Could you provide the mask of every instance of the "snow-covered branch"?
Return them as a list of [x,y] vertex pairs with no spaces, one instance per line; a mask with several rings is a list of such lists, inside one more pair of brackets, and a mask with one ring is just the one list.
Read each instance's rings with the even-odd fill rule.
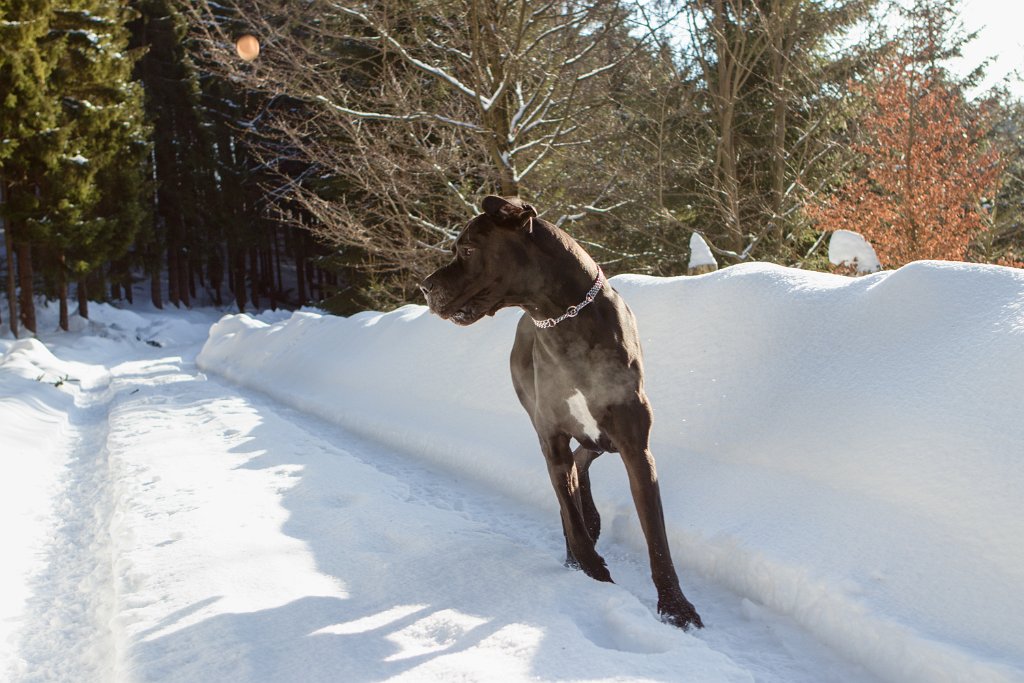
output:
[[479,125],[450,118],[437,113],[423,112],[417,112],[403,115],[385,114],[387,113],[361,111],[339,105],[329,100],[324,95],[318,95],[314,98],[334,110],[357,118],[371,120],[414,121],[428,119],[462,128],[476,132],[484,132],[483,128]]
[[490,104],[490,100],[479,95],[471,88],[467,86],[443,68],[424,62],[411,55],[403,44],[392,36],[389,32],[360,11],[338,3],[331,3],[334,8],[363,22],[379,34],[381,38],[394,48],[407,62],[421,70],[449,84],[470,98],[477,99]]

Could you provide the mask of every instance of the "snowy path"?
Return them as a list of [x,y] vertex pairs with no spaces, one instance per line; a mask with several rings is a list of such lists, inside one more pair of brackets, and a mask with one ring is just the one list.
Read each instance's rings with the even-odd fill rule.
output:
[[550,487],[527,420],[509,384],[506,362],[516,311],[466,329],[448,325],[415,306],[338,318],[307,312],[220,317],[215,311],[126,310],[97,304],[91,322],[66,335],[45,321],[42,340],[0,340],[0,681],[117,681],[639,680],[698,681],[961,683],[1024,683],[1024,506],[1023,421],[1024,274],[1016,269],[925,261],[856,280],[753,263],[694,278],[616,277],[615,282],[643,322],[649,389],[657,414],[654,438],[671,542],[684,586],[709,628],[687,634],[657,622],[642,540],[621,465],[613,455],[601,459],[591,473],[607,530],[599,542],[617,584],[600,584],[561,567],[563,544]]
[[[857,666],[845,662],[792,623],[692,574],[681,577],[688,594],[700,607],[708,629],[688,635],[657,622],[645,558],[605,540],[601,545],[618,584],[600,584],[560,566],[564,546],[556,520],[486,491],[452,473],[431,470],[419,461],[283,406],[259,394],[198,373],[191,361],[140,348],[137,359],[94,368],[97,380],[80,392],[55,517],[66,520],[49,544],[45,570],[33,577],[18,642],[16,681],[150,681],[603,680],[781,681],[789,683],[875,680]],[[198,348],[179,349],[190,359]]]
[[113,507],[105,446],[110,395],[102,374],[99,386],[85,387],[78,398],[78,409],[70,413],[71,437],[68,442],[67,466],[62,474],[52,512],[57,522],[45,552],[44,570],[34,577],[31,596],[26,605],[26,619],[21,639],[20,658],[35,665],[24,673],[26,680],[104,680],[110,677],[114,644],[110,624],[113,613],[113,585],[112,560],[108,535]]

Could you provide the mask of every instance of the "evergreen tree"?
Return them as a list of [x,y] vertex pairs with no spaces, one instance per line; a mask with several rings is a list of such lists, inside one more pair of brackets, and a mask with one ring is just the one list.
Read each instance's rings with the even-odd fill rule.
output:
[[[254,306],[259,307],[260,284],[258,275],[249,256],[262,240],[261,219],[257,212],[258,196],[253,190],[252,168],[256,163],[251,157],[240,137],[242,121],[249,110],[246,92],[236,84],[208,75],[202,85],[202,109],[213,143],[215,154],[216,183],[212,189],[218,198],[215,204],[216,226],[211,226],[210,240],[205,245],[203,255],[207,265],[206,269],[215,300],[220,299],[220,285],[225,264],[229,275],[229,281],[236,305],[240,311],[244,310],[250,297]],[[251,276],[246,280],[247,270]]]
[[[875,63],[881,44],[865,26],[878,0],[685,0],[692,44],[686,50],[700,67],[703,81],[698,85],[701,104],[695,111],[702,125],[698,144],[706,149],[686,187],[691,222],[705,233],[712,248],[731,262],[763,257],[793,263],[803,254],[804,240],[812,234],[800,209],[850,159],[840,146],[849,108],[846,82]],[[855,26],[865,33],[859,41],[850,41],[848,35]]]
[[[51,29],[51,38],[61,42],[60,57],[49,83],[53,98],[60,100],[61,161],[50,175],[44,195],[52,208],[52,231],[47,247],[58,264],[62,304],[66,295],[63,284],[69,276],[78,282],[79,314],[88,318],[88,277],[109,261],[124,257],[145,215],[143,196],[148,131],[143,118],[141,85],[131,81],[135,55],[127,50],[129,34],[126,24],[132,13],[116,0],[60,0]],[[62,327],[66,328],[66,318],[62,317]]]
[[210,243],[210,230],[215,223],[210,214],[218,207],[213,170],[212,146],[200,115],[200,90],[198,74],[187,53],[185,43],[185,26],[176,3],[171,0],[136,0],[132,3],[140,16],[132,25],[133,45],[146,49],[136,74],[145,85],[145,111],[153,129],[152,165],[156,186],[152,199],[152,223],[143,234],[138,248],[152,282],[151,295],[154,305],[162,307],[163,298],[160,286],[163,258],[166,254],[168,290],[167,297],[171,303],[189,305],[193,278],[196,270],[195,246]]
[[67,279],[78,281],[79,314],[88,317],[88,277],[111,259],[120,259],[128,250],[144,215],[144,186],[147,131],[142,116],[140,86],[131,81],[135,55],[128,51],[127,9],[117,0],[59,0],[51,24],[50,39],[59,45],[57,63],[48,83],[52,99],[60,102],[58,121],[60,147],[59,162],[48,176],[42,195],[49,210],[50,235],[45,246],[58,282],[58,296],[61,306],[61,328],[67,329]]
[[126,13],[121,3],[110,0],[61,0],[39,3],[4,0],[0,85],[5,93],[0,121],[5,132],[0,157],[6,202],[2,210],[17,254],[21,295],[21,319],[27,328],[34,331],[34,263],[38,264],[46,282],[52,283],[61,304],[61,326],[67,330],[66,283],[69,275],[79,278],[80,312],[87,315],[85,277],[108,260],[121,257],[129,246],[140,221],[138,188],[143,183],[146,133],[141,116],[141,91],[129,81],[134,59],[127,51]]
[[980,261],[991,262],[1009,266],[1024,267],[1024,102],[1003,92],[998,102],[999,112],[994,131],[995,145],[1000,149],[1006,168],[1001,189],[992,205],[992,229],[974,244],[973,255]]
[[0,183],[4,183],[3,204],[0,209],[4,221],[8,256],[8,294],[11,330],[17,335],[14,299],[13,273],[17,261],[20,291],[20,321],[31,333],[36,331],[33,292],[32,244],[39,243],[46,232],[43,208],[40,199],[40,191],[47,173],[56,165],[59,146],[57,125],[59,110],[46,87],[56,60],[56,46],[48,39],[53,12],[50,0],[0,0]]

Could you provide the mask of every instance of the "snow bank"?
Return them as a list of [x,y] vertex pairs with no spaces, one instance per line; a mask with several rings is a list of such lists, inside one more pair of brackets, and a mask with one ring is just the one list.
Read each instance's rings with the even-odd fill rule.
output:
[[23,630],[27,603],[34,594],[33,583],[50,560],[49,543],[61,523],[56,506],[40,505],[40,501],[51,501],[62,488],[62,474],[70,444],[76,436],[68,415],[74,408],[74,396],[84,373],[88,380],[97,380],[96,372],[80,364],[63,361],[54,356],[42,343],[34,339],[0,342],[0,466],[6,474],[0,478],[0,543],[5,557],[0,566],[0,673],[20,672],[24,664],[18,653],[17,635]]
[[[683,570],[696,570],[774,610],[790,615],[816,636],[881,677],[893,681],[1024,681],[1024,458],[1024,397],[1024,272],[1000,267],[922,262],[857,279],[756,264],[733,267],[699,278],[616,277],[612,281],[637,314],[647,360],[648,390],[656,412],[653,438],[674,554]],[[417,305],[390,312],[338,318],[303,312],[271,325],[243,316],[227,316],[214,326],[197,362],[203,368],[447,467],[456,478],[468,475],[507,495],[550,509],[556,525],[555,503],[532,429],[511,388],[507,358],[519,313],[508,310],[466,329],[443,322]],[[641,548],[643,542],[621,466],[608,454],[591,470],[608,537]],[[702,595],[688,594],[700,609]]]

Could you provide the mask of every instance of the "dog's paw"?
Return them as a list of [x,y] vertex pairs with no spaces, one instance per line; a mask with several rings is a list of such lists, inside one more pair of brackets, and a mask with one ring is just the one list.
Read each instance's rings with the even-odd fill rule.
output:
[[662,621],[687,631],[692,627],[699,629],[704,627],[701,619],[694,606],[680,593],[667,599],[659,599],[658,606],[658,613]]
[[595,553],[594,560],[580,566],[588,576],[598,581],[614,583],[608,570],[604,559]]

